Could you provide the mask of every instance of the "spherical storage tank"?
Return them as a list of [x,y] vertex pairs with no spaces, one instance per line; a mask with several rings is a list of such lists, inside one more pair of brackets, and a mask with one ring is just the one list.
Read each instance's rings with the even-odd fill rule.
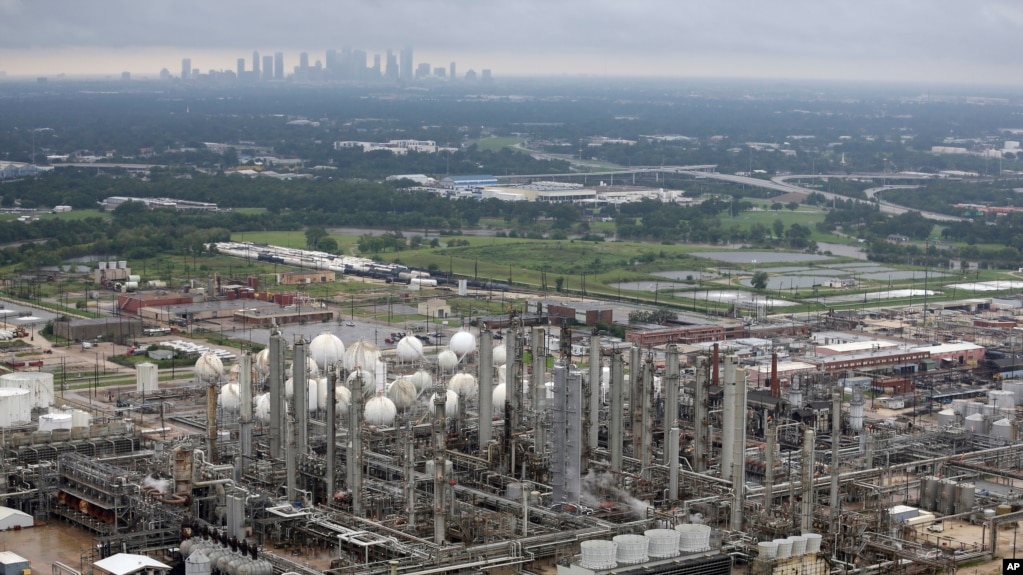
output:
[[423,356],[423,345],[421,340],[413,336],[405,336],[397,343],[395,352],[400,362],[410,362],[419,359]]
[[328,333],[324,333],[315,337],[309,344],[309,356],[314,360],[321,371],[325,371],[327,366],[342,360],[345,354],[345,347],[342,341],[335,335]]
[[460,357],[461,357],[476,350],[476,340],[474,335],[467,331],[459,331],[452,336],[448,348]]
[[470,374],[462,372],[453,376],[450,381],[448,388],[456,393],[460,396],[470,398],[476,396],[478,389],[476,378]]
[[346,370],[351,371],[361,368],[368,370],[374,369],[380,356],[380,349],[375,345],[366,341],[360,340],[348,348],[344,353],[344,366]]
[[26,423],[31,420],[32,400],[32,393],[29,389],[11,388],[0,388],[0,427],[7,427]]
[[375,376],[373,372],[365,369],[352,370],[346,379],[346,383],[350,389],[357,378],[362,378],[362,385],[363,397],[366,398],[370,397],[375,394],[376,390]]
[[418,394],[413,384],[407,378],[400,377],[391,384],[386,393],[387,397],[391,399],[397,409],[404,410],[412,406],[416,401]]
[[505,364],[507,357],[507,350],[506,345],[502,343],[494,347],[492,351],[492,356],[493,360],[492,364],[496,366]]
[[31,394],[31,400],[34,407],[47,408],[53,403],[54,397],[53,374],[45,372],[15,372],[0,376],[0,388],[15,388],[29,390]]
[[223,376],[224,372],[223,364],[220,358],[211,353],[205,353],[196,361],[195,368],[196,378],[200,381],[209,383],[216,381]]
[[417,395],[422,395],[425,391],[433,386],[433,379],[431,375],[424,370],[418,370],[408,378],[415,388]]
[[492,409],[495,414],[503,413],[505,409],[506,395],[506,384],[502,383],[494,387],[492,394]]
[[234,412],[239,410],[240,404],[239,384],[235,383],[231,383],[222,386],[218,399],[218,404],[225,409]]
[[377,396],[370,399],[366,404],[364,412],[365,421],[369,424],[379,426],[390,426],[394,421],[396,416],[397,410],[394,403],[386,397],[382,396]]
[[[458,415],[459,405],[459,398],[458,394],[451,390],[447,390],[445,393],[446,400],[445,407],[445,417],[455,417]],[[433,410],[434,402],[438,395],[435,392],[430,399],[429,404],[431,411]]]
[[442,371],[452,371],[458,364],[458,357],[453,350],[444,350],[437,355],[437,363]]

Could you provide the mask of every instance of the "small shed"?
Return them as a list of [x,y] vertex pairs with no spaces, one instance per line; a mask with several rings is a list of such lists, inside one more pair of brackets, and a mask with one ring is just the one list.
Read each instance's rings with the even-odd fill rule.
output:
[[101,573],[109,575],[133,575],[143,573],[147,575],[166,575],[172,567],[145,555],[125,553],[119,553],[95,562],[92,564]]
[[22,575],[26,571],[31,572],[30,566],[30,562],[26,559],[15,553],[10,551],[2,551],[0,554],[0,575]]
[[34,518],[30,514],[8,507],[0,507],[0,531],[5,531],[9,529],[17,529],[26,528],[34,526]]

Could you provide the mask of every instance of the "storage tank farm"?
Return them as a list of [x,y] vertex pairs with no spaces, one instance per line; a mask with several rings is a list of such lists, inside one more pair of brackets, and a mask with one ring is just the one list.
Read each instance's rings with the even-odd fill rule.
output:
[[[3,492],[7,505],[72,523],[114,549],[135,552],[177,549],[188,573],[252,575],[332,573],[361,574],[512,573],[731,574],[735,568],[763,574],[822,574],[859,569],[882,574],[892,565],[918,565],[941,572],[964,557],[995,557],[1008,551],[997,539],[947,552],[923,528],[943,520],[985,525],[985,534],[1002,533],[1019,515],[1018,492],[996,487],[1016,481],[1014,462],[1023,460],[1015,416],[1023,388],[1012,381],[977,405],[964,401],[934,412],[933,423],[910,426],[876,416],[868,390],[843,388],[838,374],[807,371],[791,382],[781,377],[778,358],[766,378],[724,343],[701,348],[671,344],[655,350],[608,343],[603,334],[530,324],[513,314],[501,331],[465,327],[437,346],[406,335],[385,351],[368,341],[347,340],[340,325],[307,340],[272,329],[267,347],[226,366],[213,354],[198,358],[189,391],[161,409],[193,433],[168,436],[135,427],[131,414],[87,413],[54,397],[52,376],[29,374],[0,375],[0,424],[4,429]],[[131,393],[164,396],[158,369],[142,364]]]

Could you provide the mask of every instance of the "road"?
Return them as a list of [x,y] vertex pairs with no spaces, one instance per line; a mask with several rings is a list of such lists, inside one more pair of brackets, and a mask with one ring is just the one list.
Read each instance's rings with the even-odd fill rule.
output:
[[[792,180],[827,177],[844,178],[871,178],[884,177],[884,175],[872,174],[823,175],[800,174],[802,175],[789,175],[773,177],[771,182],[788,186],[790,190],[805,193],[817,192],[829,200],[841,199],[848,201],[849,197],[787,183]],[[918,211],[923,217],[938,221],[963,221],[963,218],[935,212],[917,210],[877,199],[881,212],[896,215],[912,211]],[[886,185],[865,190],[865,194],[872,200],[881,192],[892,189],[905,189],[918,188],[920,185]],[[898,176],[889,174],[887,177],[894,178]],[[921,176],[913,179],[922,179]],[[755,181],[755,178],[748,178]]]

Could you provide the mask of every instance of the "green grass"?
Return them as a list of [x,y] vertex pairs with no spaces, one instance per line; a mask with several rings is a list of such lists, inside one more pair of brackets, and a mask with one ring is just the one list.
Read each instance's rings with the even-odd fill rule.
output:
[[[491,137],[479,139],[473,142],[481,151],[488,151],[497,152],[505,148],[511,148],[525,141],[525,139],[517,137]],[[518,151],[523,151],[516,148],[512,148]]]

